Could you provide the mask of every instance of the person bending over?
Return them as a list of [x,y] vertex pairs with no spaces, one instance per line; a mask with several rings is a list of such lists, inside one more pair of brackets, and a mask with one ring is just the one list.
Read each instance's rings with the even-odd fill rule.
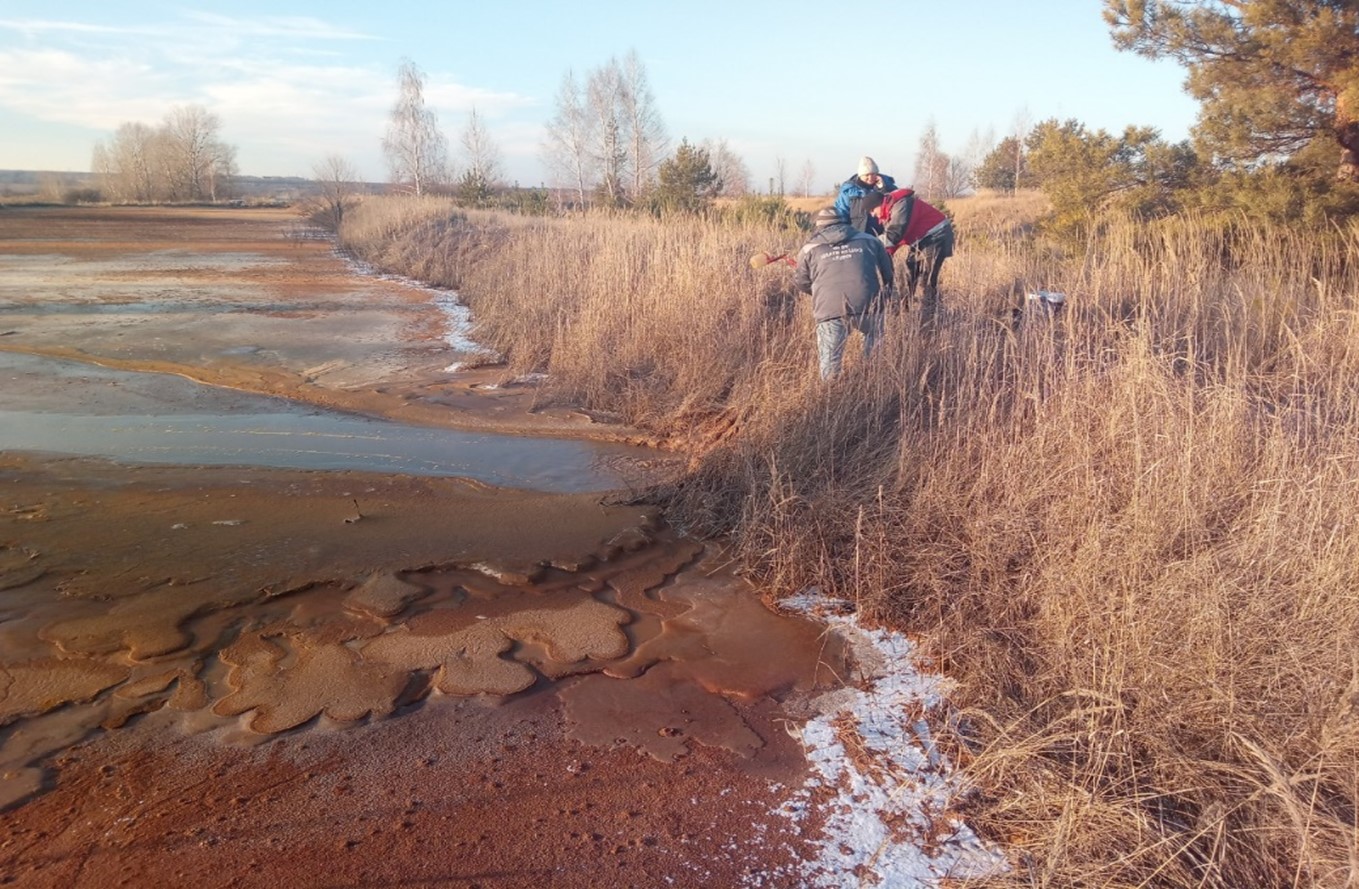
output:
[[819,211],[814,218],[815,232],[799,252],[793,281],[799,291],[811,295],[821,380],[830,380],[839,374],[847,338],[853,328],[863,335],[865,359],[871,356],[882,333],[885,301],[893,296],[894,272],[892,258],[878,238],[857,230],[842,218],[837,208],[830,206]]
[[917,286],[923,279],[922,324],[933,323],[939,307],[939,276],[945,260],[953,255],[955,238],[952,223],[942,211],[921,199],[910,188],[892,189],[884,194],[873,213],[882,232],[879,238],[892,256],[901,248],[907,248],[905,264],[907,272],[906,296],[908,300],[914,296]]

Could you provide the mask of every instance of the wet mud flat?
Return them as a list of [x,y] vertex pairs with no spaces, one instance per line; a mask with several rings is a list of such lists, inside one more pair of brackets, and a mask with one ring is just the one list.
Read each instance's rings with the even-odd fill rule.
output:
[[[675,536],[655,512],[612,493],[511,490],[468,479],[353,470],[311,471],[254,466],[146,465],[14,450],[0,455],[0,881],[26,886],[201,885],[385,885],[797,885],[816,819],[780,811],[808,771],[801,744],[789,735],[818,691],[846,684],[853,665],[820,624],[768,612],[713,548]],[[568,406],[545,405],[494,369],[458,375],[428,294],[354,273],[279,211],[111,210],[0,211],[0,351],[128,372],[177,375],[221,388],[428,426],[626,441],[629,432]],[[68,385],[22,368],[8,376],[6,394],[29,413],[70,409],[96,416],[111,396],[75,373]],[[192,386],[168,397],[182,408],[228,410]]]
[[[704,546],[677,538],[642,507],[602,505],[587,495],[517,495],[452,480],[410,480],[357,474],[255,473],[58,461],[45,465],[5,460],[4,503],[0,615],[0,764],[9,808],[0,813],[0,873],[21,885],[92,886],[146,883],[258,886],[304,873],[325,875],[312,885],[518,885],[547,878],[550,885],[794,885],[808,823],[771,815],[802,781],[806,761],[783,724],[801,719],[809,693],[841,682],[844,651],[814,623],[773,615]],[[529,512],[517,540],[478,534],[514,512]],[[358,490],[371,507],[360,521],[346,523],[344,502]],[[538,523],[561,530],[524,546]]]
[[436,305],[447,296],[393,279],[357,274],[355,266],[335,254],[329,241],[290,211],[212,208],[0,208],[0,350],[84,361],[110,368],[178,374],[200,382],[345,411],[444,428],[482,429],[598,440],[629,440],[636,433],[571,406],[542,403],[534,386],[520,384],[497,367],[451,374],[448,367],[484,357],[476,347],[461,351],[450,346],[448,314]]

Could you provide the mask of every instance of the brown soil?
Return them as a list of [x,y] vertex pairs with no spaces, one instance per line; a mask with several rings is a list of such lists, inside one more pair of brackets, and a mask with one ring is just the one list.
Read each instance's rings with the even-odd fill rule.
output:
[[[122,465],[96,460],[0,453],[0,883],[30,886],[525,886],[794,886],[814,826],[775,811],[806,778],[801,749],[783,730],[813,692],[845,674],[844,656],[811,624],[770,615],[712,549],[676,537],[653,511],[596,494],[552,495],[494,489],[462,480],[353,473]],[[353,273],[291,215],[265,210],[0,210],[0,349],[187,376],[200,381],[430,425],[625,440],[631,433],[566,406],[541,407],[529,386],[485,387],[505,380],[497,368],[452,376],[428,294]]]

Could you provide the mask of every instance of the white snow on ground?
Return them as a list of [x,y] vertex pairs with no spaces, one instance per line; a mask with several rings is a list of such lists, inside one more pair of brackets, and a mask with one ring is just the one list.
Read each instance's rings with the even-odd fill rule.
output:
[[914,644],[902,634],[861,627],[849,603],[824,597],[814,589],[779,604],[784,610],[814,617],[845,638],[851,648],[859,673],[851,686],[825,694],[814,702],[818,715],[803,726],[799,735],[812,769],[812,778],[787,801],[781,813],[799,822],[806,821],[813,810],[829,813],[823,834],[814,841],[817,853],[800,874],[808,886],[895,889],[939,887],[946,878],[960,879],[1004,871],[1004,855],[986,845],[950,809],[967,787],[933,744],[924,714],[943,710],[949,683],[943,677],[919,671],[914,659]]

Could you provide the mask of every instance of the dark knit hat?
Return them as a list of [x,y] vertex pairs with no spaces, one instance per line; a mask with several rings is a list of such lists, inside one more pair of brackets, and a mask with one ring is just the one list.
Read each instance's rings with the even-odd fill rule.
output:
[[814,217],[814,226],[818,230],[843,221],[841,216],[834,206],[827,206],[816,213]]

